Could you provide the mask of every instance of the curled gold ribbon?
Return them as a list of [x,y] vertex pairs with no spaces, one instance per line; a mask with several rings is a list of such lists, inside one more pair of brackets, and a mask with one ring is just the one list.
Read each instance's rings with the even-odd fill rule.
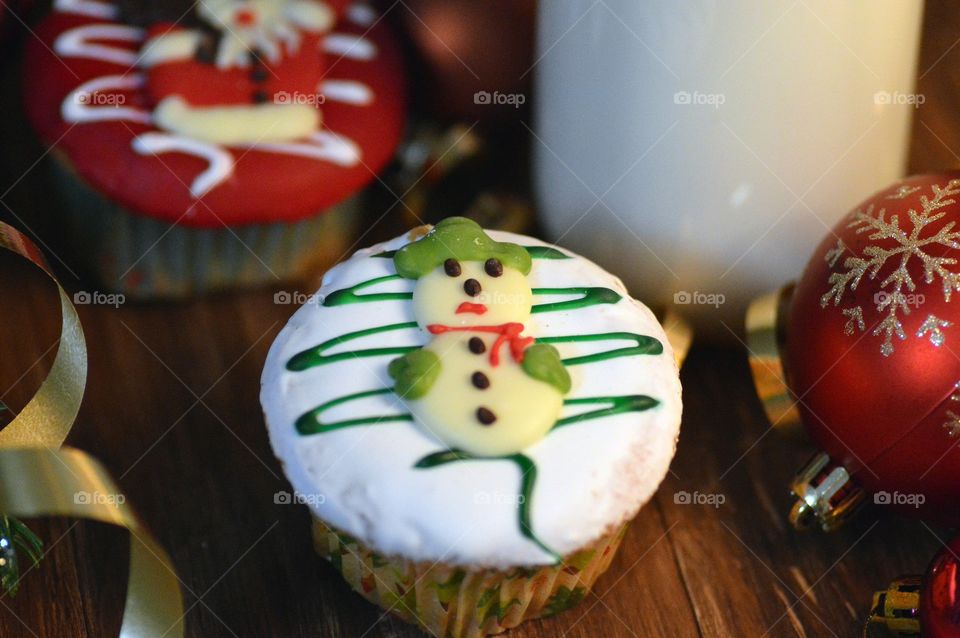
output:
[[62,445],[79,411],[87,374],[87,355],[84,337],[78,315],[67,294],[50,272],[35,245],[13,228],[0,221],[0,246],[27,259],[47,273],[57,286],[61,307],[62,324],[60,341],[57,353],[48,375],[35,395],[15,418],[0,433],[0,448],[32,446],[57,448]]
[[0,433],[0,512],[15,517],[62,516],[90,519],[126,528],[131,536],[128,590],[120,632],[120,638],[153,637],[163,635],[178,638],[183,636],[183,605],[177,577],[167,554],[141,522],[105,468],[92,456],[72,448],[58,449],[66,438],[79,411],[87,375],[86,346],[78,316],[68,296],[47,267],[40,252],[30,240],[9,225],[0,222],[0,247],[20,255],[42,269],[57,285],[61,305],[62,319],[60,342],[51,370],[38,391],[19,414]]
[[801,431],[800,415],[786,381],[786,373],[781,356],[782,322],[794,287],[790,285],[758,298],[749,305],[746,317],[746,329],[750,366],[757,394],[761,401],[769,421],[779,431],[793,433]]

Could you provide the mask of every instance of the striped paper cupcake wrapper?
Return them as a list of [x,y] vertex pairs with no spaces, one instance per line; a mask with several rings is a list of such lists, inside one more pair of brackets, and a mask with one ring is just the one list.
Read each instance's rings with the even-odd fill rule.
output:
[[388,558],[371,551],[353,537],[334,530],[318,519],[314,519],[314,541],[318,553],[331,562],[353,589],[369,601],[440,638],[476,638],[505,631],[527,620],[555,615],[578,604],[587,594],[597,579],[609,566],[626,530],[626,525],[566,558],[557,566],[473,571],[440,563],[431,565]]
[[121,292],[133,298],[182,297],[224,289],[276,284],[297,279],[333,265],[345,256],[359,225],[360,194],[324,212],[298,222],[214,228],[197,228],[168,223],[131,212],[109,201],[87,185],[74,173],[64,157],[54,157],[55,174],[65,201],[61,208],[64,221],[82,268],[104,288]]

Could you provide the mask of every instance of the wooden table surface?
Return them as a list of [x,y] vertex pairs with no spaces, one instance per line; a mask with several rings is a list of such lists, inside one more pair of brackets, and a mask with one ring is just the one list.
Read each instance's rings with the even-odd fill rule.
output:
[[[172,557],[183,584],[188,636],[373,637],[422,635],[350,593],[335,571],[313,553],[306,508],[274,505],[274,493],[288,486],[269,448],[258,401],[259,377],[268,346],[295,307],[274,304],[272,289],[173,304],[126,304],[118,308],[80,306],[90,352],[89,384],[82,411],[68,443],[94,454],[105,463]],[[807,445],[770,432],[753,392],[744,352],[734,347],[695,346],[682,373],[685,403],[682,433],[672,471],[653,501],[637,516],[613,565],[581,606],[549,620],[527,623],[511,637],[859,636],[873,591],[901,573],[921,572],[948,532],[916,522],[883,518],[873,509],[834,535],[797,533],[786,526],[788,479],[811,452]],[[25,577],[18,598],[0,597],[0,636],[104,637],[117,634],[125,589],[127,542],[122,532],[99,524],[54,519],[29,521],[47,542],[47,559]],[[52,285],[16,259],[0,256],[0,349],[0,400],[21,407],[42,380],[55,348],[59,318]],[[960,50],[954,25],[960,23],[960,9],[947,0],[929,1],[919,83],[927,101],[916,113],[911,168],[921,170],[960,164]],[[8,125],[0,175],[0,199],[42,234],[53,231],[43,215],[43,178],[34,171],[19,179],[41,153]],[[673,496],[679,491],[724,495],[720,507],[676,504]],[[65,273],[65,283],[74,290],[84,287]],[[6,120],[16,108],[3,104]]]

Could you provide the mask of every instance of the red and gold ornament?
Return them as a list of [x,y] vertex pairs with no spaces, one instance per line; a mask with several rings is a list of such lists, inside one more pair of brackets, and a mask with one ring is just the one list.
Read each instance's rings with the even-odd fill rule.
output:
[[819,245],[797,284],[752,304],[747,319],[754,377],[768,413],[777,427],[799,422],[820,451],[798,475],[792,487],[798,501],[790,517],[798,527],[817,523],[826,530],[837,526],[871,493],[875,502],[903,514],[947,524],[960,524],[960,447],[960,228],[960,172],[910,177],[870,197],[842,219]]
[[936,555],[923,576],[910,576],[898,578],[885,590],[874,594],[866,634],[874,627],[883,627],[898,636],[916,636],[921,635],[925,638],[955,638],[960,635],[960,537],[957,537]]

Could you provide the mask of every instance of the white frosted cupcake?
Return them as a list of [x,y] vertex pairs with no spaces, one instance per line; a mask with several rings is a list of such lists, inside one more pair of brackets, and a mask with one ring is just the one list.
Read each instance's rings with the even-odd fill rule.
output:
[[530,618],[554,614],[579,602],[609,564],[627,524],[658,488],[673,454],[681,416],[681,389],[672,351],[653,313],[627,294],[620,281],[585,259],[526,236],[484,230],[465,218],[452,218],[360,252],[328,273],[315,300],[300,309],[276,338],[264,368],[261,397],[272,444],[297,495],[313,509],[317,550],[336,566],[350,585],[366,598],[439,636],[478,636],[500,632]]

